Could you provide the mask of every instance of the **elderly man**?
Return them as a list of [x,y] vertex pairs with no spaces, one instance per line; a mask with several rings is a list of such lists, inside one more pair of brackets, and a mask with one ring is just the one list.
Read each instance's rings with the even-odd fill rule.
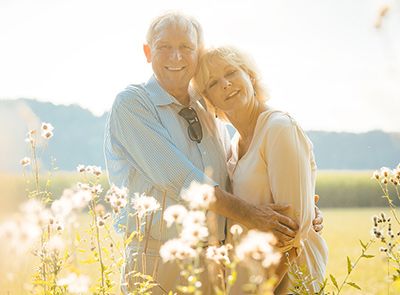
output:
[[[181,193],[194,181],[211,184],[215,187],[216,200],[209,209],[209,214],[214,214],[213,220],[217,220],[217,228],[214,234],[220,242],[225,240],[226,216],[250,228],[273,232],[283,242],[290,240],[298,228],[297,224],[277,211],[287,210],[289,205],[273,204],[254,206],[229,193],[229,182],[226,163],[230,150],[229,136],[225,126],[209,113],[201,96],[192,89],[190,82],[197,68],[199,53],[203,47],[203,33],[200,24],[193,18],[178,12],[167,12],[154,19],[150,25],[144,50],[148,62],[152,64],[154,75],[145,83],[129,86],[117,96],[107,121],[105,140],[105,154],[110,183],[120,187],[127,186],[131,199],[134,192],[144,193],[147,191],[161,203],[166,188],[166,207],[179,203]],[[148,262],[148,273],[152,275],[152,262],[159,249],[159,241],[164,241],[178,236],[175,228],[167,228],[159,235],[159,225],[161,221],[161,212],[156,212],[149,237]],[[170,290],[176,291],[176,285],[181,284],[179,270],[175,265],[160,263],[156,282],[160,285],[154,289],[152,294],[165,293]],[[136,229],[136,220],[132,216],[134,212],[130,203],[121,213],[115,227],[116,231],[127,236]],[[137,249],[137,242],[134,238],[126,250],[126,260],[121,279],[123,293],[127,293],[133,288],[126,280],[133,268],[133,254]],[[204,290],[212,287],[203,281]]]

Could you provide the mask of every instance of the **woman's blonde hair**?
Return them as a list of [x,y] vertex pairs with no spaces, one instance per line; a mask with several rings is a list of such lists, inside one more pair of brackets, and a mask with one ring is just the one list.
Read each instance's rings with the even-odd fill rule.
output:
[[[197,71],[192,82],[195,89],[202,94],[206,101],[209,110],[213,110],[214,106],[207,96],[206,86],[210,76],[210,67],[216,59],[227,63],[240,68],[251,76],[255,81],[253,87],[256,94],[256,98],[261,102],[264,103],[270,99],[270,92],[266,85],[263,84],[260,70],[259,69],[252,56],[246,52],[233,46],[219,46],[217,47],[213,47],[206,49],[201,53]],[[224,121],[229,122],[224,112],[218,112],[218,118]]]

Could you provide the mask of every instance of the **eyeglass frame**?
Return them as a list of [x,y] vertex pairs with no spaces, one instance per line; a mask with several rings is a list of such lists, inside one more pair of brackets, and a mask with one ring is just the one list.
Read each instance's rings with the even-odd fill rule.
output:
[[[191,107],[185,107],[180,110],[178,114],[183,118],[189,123],[188,130],[188,135],[191,140],[200,143],[203,138],[203,136],[202,127],[200,122],[196,110]],[[188,109],[191,113],[187,115],[183,113],[187,111]],[[198,129],[194,129],[197,128],[193,126],[198,126]]]

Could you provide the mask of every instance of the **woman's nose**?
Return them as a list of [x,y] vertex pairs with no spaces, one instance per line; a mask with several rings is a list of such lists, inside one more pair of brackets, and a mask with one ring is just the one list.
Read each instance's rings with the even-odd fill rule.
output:
[[230,81],[226,80],[225,81],[223,84],[223,88],[224,90],[231,86],[232,84]]

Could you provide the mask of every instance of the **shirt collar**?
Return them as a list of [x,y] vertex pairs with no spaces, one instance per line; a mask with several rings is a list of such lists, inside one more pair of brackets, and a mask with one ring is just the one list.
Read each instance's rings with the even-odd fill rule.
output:
[[[157,81],[153,74],[145,85],[145,87],[150,95],[151,99],[156,106],[161,106],[170,104],[174,103],[180,105],[181,105],[176,99],[162,88]],[[190,100],[190,105],[194,104],[198,101],[206,108],[205,102],[203,98],[200,94],[195,91],[190,84],[188,89]]]

